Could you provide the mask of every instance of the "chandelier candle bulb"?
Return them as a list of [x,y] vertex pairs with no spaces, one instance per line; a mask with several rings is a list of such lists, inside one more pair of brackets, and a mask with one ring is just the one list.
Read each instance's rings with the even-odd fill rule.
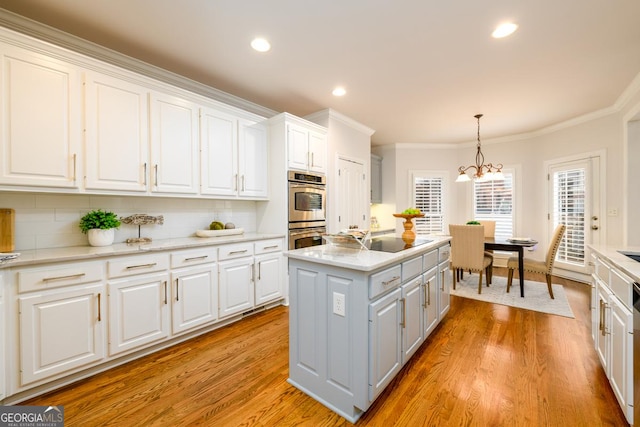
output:
[[480,119],[484,114],[478,114],[474,116],[477,120],[477,150],[476,154],[475,165],[466,166],[460,166],[458,169],[459,174],[455,182],[468,182],[470,179],[466,172],[471,169],[475,170],[473,177],[474,180],[503,180],[504,176],[502,172],[503,165],[499,163],[495,165],[491,163],[484,164],[484,156],[481,150],[480,131]]

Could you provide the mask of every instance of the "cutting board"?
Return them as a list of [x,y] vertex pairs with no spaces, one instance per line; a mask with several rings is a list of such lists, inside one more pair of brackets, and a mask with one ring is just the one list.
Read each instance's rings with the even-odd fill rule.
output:
[[6,208],[0,208],[0,253],[5,253],[14,251],[15,246],[15,213],[14,209]]

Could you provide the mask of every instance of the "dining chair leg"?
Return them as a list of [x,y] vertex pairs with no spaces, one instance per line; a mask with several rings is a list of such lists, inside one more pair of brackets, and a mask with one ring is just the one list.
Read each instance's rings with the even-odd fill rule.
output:
[[550,274],[546,274],[546,278],[548,289],[551,299],[554,299],[554,297],[552,289],[552,281],[551,276]]
[[483,274],[481,269],[479,275],[478,293],[481,294],[482,284],[482,280]]
[[508,293],[512,284],[513,277],[514,273],[514,270],[512,269],[508,269],[508,274],[507,287],[506,292]]

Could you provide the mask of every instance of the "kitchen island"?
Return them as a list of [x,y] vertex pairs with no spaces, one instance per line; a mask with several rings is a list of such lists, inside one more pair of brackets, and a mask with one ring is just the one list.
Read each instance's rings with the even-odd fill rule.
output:
[[326,245],[294,250],[285,253],[289,260],[290,320],[289,383],[352,422],[356,422],[397,374],[434,329],[449,309],[451,275],[449,271],[450,236],[429,236],[430,242],[393,253]]

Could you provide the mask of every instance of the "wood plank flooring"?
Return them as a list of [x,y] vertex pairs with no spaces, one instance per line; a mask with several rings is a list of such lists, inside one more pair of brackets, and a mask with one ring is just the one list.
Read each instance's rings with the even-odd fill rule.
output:
[[[364,426],[627,426],[625,420],[592,347],[590,335],[589,286],[556,278],[553,283],[563,283],[576,320],[461,298],[453,297],[449,314],[397,377],[355,425]],[[288,384],[288,308],[280,307],[255,315],[237,323],[21,404],[26,405],[64,405],[66,426],[350,426],[347,421]]]

